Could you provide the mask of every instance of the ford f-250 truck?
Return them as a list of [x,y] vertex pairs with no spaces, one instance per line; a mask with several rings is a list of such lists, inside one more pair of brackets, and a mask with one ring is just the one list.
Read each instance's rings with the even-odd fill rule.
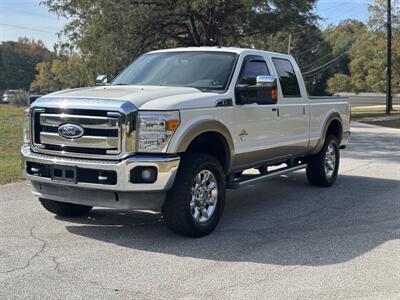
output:
[[[109,85],[68,90],[45,95],[34,102],[27,112],[22,158],[23,171],[32,184],[33,192],[47,210],[58,215],[72,217],[87,213],[94,206],[124,209],[161,211],[165,222],[175,233],[194,237],[204,236],[215,228],[224,210],[225,188],[231,189],[305,168],[308,181],[313,185],[327,187],[335,182],[339,168],[340,150],[348,143],[350,107],[345,98],[313,98],[308,96],[300,70],[293,58],[287,55],[250,49],[210,47],[199,47],[154,51],[141,56],[129,66]],[[259,169],[251,175],[242,172],[251,168]]]

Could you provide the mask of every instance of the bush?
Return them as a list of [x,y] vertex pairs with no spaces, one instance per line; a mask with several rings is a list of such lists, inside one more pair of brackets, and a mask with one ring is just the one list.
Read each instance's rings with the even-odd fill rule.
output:
[[352,86],[350,77],[344,74],[335,74],[334,76],[329,79],[327,83],[328,87],[327,88],[327,92],[331,94],[334,94],[338,92],[351,92],[352,90]]

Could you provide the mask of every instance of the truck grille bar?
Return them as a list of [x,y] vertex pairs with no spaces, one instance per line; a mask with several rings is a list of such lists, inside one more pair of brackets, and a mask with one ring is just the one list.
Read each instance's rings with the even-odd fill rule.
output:
[[[116,159],[121,158],[123,154],[131,153],[134,149],[135,131],[135,120],[136,114],[133,112],[128,112],[132,115],[129,117],[122,112],[85,109],[42,108],[41,108],[35,107],[31,110],[31,116],[32,146],[37,152],[62,156],[80,157],[108,159]],[[72,124],[77,125],[83,129],[83,135],[76,138],[67,138],[58,134],[59,127],[64,124]],[[126,146],[129,141],[129,147]]]
[[67,139],[60,137],[58,133],[46,132],[41,131],[40,134],[40,140],[42,144],[62,145],[64,146],[73,147],[78,145],[78,147],[90,148],[105,149],[110,150],[114,149],[118,149],[118,137],[89,136],[83,136],[76,140],[71,139]]
[[60,125],[64,123],[75,123],[80,125],[85,128],[92,128],[97,129],[101,128],[106,129],[118,129],[119,124],[118,123],[118,118],[103,117],[93,116],[84,116],[65,114],[46,114],[44,113],[40,115],[40,124],[44,126],[54,126],[58,127]]

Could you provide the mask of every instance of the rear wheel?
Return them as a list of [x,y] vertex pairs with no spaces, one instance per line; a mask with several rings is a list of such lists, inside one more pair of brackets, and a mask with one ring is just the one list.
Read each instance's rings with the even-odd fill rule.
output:
[[338,141],[336,137],[332,136],[328,136],[320,152],[309,159],[308,164],[306,171],[307,177],[310,184],[317,186],[324,187],[328,187],[334,184],[337,178],[340,160],[340,153]]
[[172,231],[179,234],[192,237],[200,237],[209,234],[217,225],[223,213],[225,197],[225,178],[223,170],[219,162],[212,156],[196,153],[191,153],[183,155],[173,188],[167,193],[167,197],[162,209],[162,213],[166,224]]
[[60,216],[69,217],[74,217],[83,215],[88,213],[92,208],[92,206],[88,206],[70,203],[61,202],[47,199],[43,198],[39,198],[39,200],[44,208],[48,211],[52,213]]

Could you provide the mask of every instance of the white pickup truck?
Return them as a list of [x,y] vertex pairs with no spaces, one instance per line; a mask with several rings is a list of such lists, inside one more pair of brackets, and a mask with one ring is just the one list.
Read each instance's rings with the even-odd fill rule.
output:
[[[287,55],[250,49],[211,47],[198,47],[155,51],[142,55],[122,72],[112,83],[101,86],[68,90],[45,95],[34,102],[27,112],[23,145],[21,149],[23,171],[27,179],[31,180],[33,192],[48,211],[63,216],[77,216],[87,213],[94,206],[124,209],[161,211],[165,222],[175,232],[186,236],[199,237],[208,234],[215,228],[223,212],[226,188],[235,188],[305,168],[308,180],[313,185],[327,187],[334,183],[338,174],[340,150],[346,146],[349,136],[350,106],[345,98],[312,98],[308,96],[301,73],[294,59]],[[251,168],[259,170],[249,175],[242,172]]]

